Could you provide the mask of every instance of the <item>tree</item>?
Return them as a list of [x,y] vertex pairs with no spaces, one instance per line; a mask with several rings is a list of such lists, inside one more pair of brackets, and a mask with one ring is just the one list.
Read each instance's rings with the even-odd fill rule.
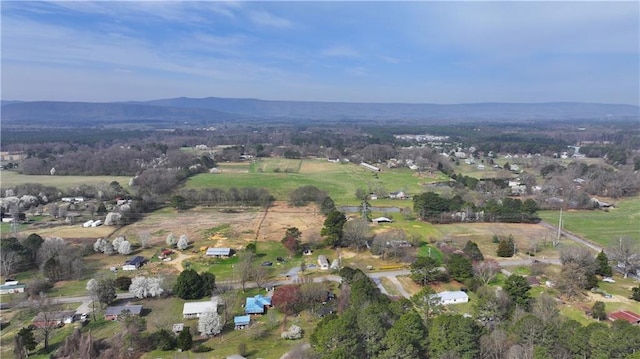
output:
[[279,310],[288,315],[292,315],[297,313],[300,309],[301,293],[300,286],[296,285],[284,285],[286,286],[281,286],[276,289],[273,295],[272,300],[273,305]]
[[617,241],[613,241],[612,245],[607,250],[611,260],[616,261],[618,265],[618,267],[622,269],[624,273],[624,277],[627,278],[629,273],[633,273],[640,268],[640,244],[631,238],[627,237],[622,237]]
[[497,290],[493,286],[484,285],[477,289],[478,298],[473,305],[474,309],[474,317],[483,324],[488,326],[500,323],[508,319],[512,302],[508,294],[503,290]]
[[37,255],[39,250],[41,246],[44,242],[44,240],[39,234],[32,233],[21,243],[27,253],[28,260],[32,265],[36,264],[37,260]]
[[500,271],[501,268],[498,262],[492,259],[487,259],[480,262],[474,262],[472,266],[473,268],[474,277],[479,280],[483,284],[487,284],[491,282],[496,276]]
[[125,237],[123,236],[118,236],[112,241],[112,245],[115,251],[119,252],[120,246],[125,240]]
[[471,261],[461,254],[454,253],[449,256],[447,263],[447,268],[450,274],[453,278],[459,282],[463,282],[467,279],[473,277],[473,270]]
[[171,247],[173,247],[177,244],[177,240],[174,234],[172,233],[171,233],[167,236],[166,240],[166,244]]
[[107,212],[106,206],[105,206],[104,202],[100,202],[96,210],[96,213],[101,216],[106,214]]
[[115,279],[115,285],[117,289],[122,290],[129,290],[129,288],[132,282],[131,278],[127,276],[120,276]]
[[167,351],[175,349],[176,345],[176,338],[174,334],[170,331],[166,329],[161,328],[152,335],[155,348],[163,351]]
[[131,253],[131,244],[129,241],[125,240],[119,244],[118,251],[118,253],[125,255],[127,255]]
[[433,288],[429,286],[425,286],[417,293],[413,295],[410,299],[413,304],[416,311],[423,317],[425,322],[427,322],[433,316],[441,313],[443,309],[440,298],[436,294]]
[[291,257],[300,253],[301,249],[300,245],[301,243],[300,239],[302,235],[301,231],[296,227],[290,227],[286,229],[285,235],[281,242],[284,246],[288,250]]
[[200,275],[202,282],[203,286],[203,290],[204,296],[211,296],[216,288],[215,276],[213,273],[207,272],[201,272]]
[[438,281],[442,274],[441,273],[438,262],[434,258],[428,257],[418,257],[410,266],[411,275],[411,279],[420,284],[424,286],[430,283]]
[[159,277],[148,277],[138,276],[132,279],[129,289],[128,288],[129,292],[138,298],[157,297],[164,293],[163,283],[163,279]]
[[471,241],[467,241],[464,248],[463,249],[464,254],[472,261],[480,261],[484,260],[484,257],[478,246],[475,242]]
[[35,306],[38,311],[38,318],[45,324],[40,326],[36,327],[38,331],[42,337],[44,342],[44,348],[45,352],[49,352],[49,341],[50,337],[53,332],[58,326],[53,319],[56,314],[53,310],[51,300],[43,294],[39,294],[41,295],[36,299]]
[[463,317],[462,315],[456,315],[447,314],[438,316],[433,320],[429,330],[429,355],[433,358],[455,358],[468,359],[477,358],[479,353],[481,329],[472,318]]
[[16,266],[19,262],[19,258],[18,254],[14,251],[10,250],[0,250],[0,272],[5,278],[10,276],[16,271]]
[[369,222],[363,218],[358,218],[345,223],[343,233],[344,241],[347,246],[355,247],[357,251],[367,246],[369,241],[371,238],[371,230],[369,226]]
[[382,353],[381,358],[404,358],[408,359],[425,357],[427,345],[427,331],[419,314],[413,309],[402,315],[398,320],[396,320],[386,333],[385,338],[381,341],[386,349]]
[[239,255],[238,263],[235,266],[235,271],[237,271],[239,279],[241,283],[242,289],[244,291],[247,282],[253,277],[254,273],[253,261],[254,253],[246,251]]
[[212,310],[208,310],[200,315],[198,322],[198,331],[203,335],[208,337],[210,336],[219,334],[223,328],[224,322],[221,317],[216,311]]
[[630,298],[631,299],[635,300],[640,302],[640,285],[636,287],[633,287],[632,290],[632,294]]
[[511,257],[515,254],[515,250],[513,238],[511,235],[506,239],[504,239],[500,240],[497,251],[497,255],[500,257]]
[[176,195],[171,197],[171,206],[176,209],[181,210],[188,208],[185,197],[178,195]]
[[612,275],[612,269],[610,263],[609,265],[609,260],[604,250],[600,250],[602,251],[597,255],[596,260],[596,274],[600,275],[604,277],[611,277]]
[[343,232],[343,228],[347,220],[344,214],[336,210],[333,210],[328,213],[327,217],[324,222],[324,226],[321,230],[320,234],[324,237],[328,245],[335,247],[339,247],[342,243]]
[[177,243],[177,248],[180,250],[184,250],[188,247],[189,243],[188,238],[184,233],[183,235],[181,235]]
[[191,349],[193,341],[192,336],[188,328],[186,326],[178,335],[176,340],[176,344],[177,348],[183,350],[181,351],[186,351]]
[[328,196],[326,196],[322,202],[320,208],[320,212],[324,215],[328,215],[329,212],[336,209],[335,204],[332,198]]
[[[32,351],[36,348],[37,344],[35,340],[34,334],[33,332],[35,328],[31,326],[21,328],[16,335],[16,339],[19,338],[19,342],[21,347],[20,349],[16,349],[16,351],[23,353],[25,359],[28,355],[28,351]],[[26,349],[26,352],[23,351]],[[16,344],[18,344],[17,340]]]
[[570,262],[563,264],[556,281],[556,288],[562,293],[568,297],[575,297],[582,293],[583,289],[588,289],[589,285],[589,273],[587,268],[581,266],[575,262]]
[[187,269],[182,271],[178,277],[175,285],[173,291],[177,296],[183,299],[197,299],[201,298],[205,294],[202,279],[196,271],[192,269]]
[[531,288],[527,281],[523,276],[512,274],[506,280],[503,288],[509,296],[514,304],[515,304],[526,310],[529,310],[531,298],[529,292]]
[[592,312],[591,314],[592,318],[596,319],[600,321],[607,319],[607,316],[605,307],[605,303],[600,301],[596,301],[592,308]]
[[102,306],[106,306],[110,304],[116,297],[116,293],[115,280],[112,278],[107,278],[103,277],[98,279],[90,279],[87,283],[86,288],[90,295],[93,299],[98,301]]

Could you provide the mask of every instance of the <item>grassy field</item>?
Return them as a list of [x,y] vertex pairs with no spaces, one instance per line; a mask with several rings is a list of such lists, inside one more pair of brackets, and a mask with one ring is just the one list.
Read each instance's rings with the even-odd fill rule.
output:
[[[412,194],[420,193],[422,184],[439,180],[439,176],[429,177],[418,177],[414,171],[407,169],[395,169],[374,173],[358,165],[349,163],[330,163],[325,160],[317,159],[289,160],[283,159],[259,159],[255,163],[225,164],[220,164],[221,174],[200,174],[188,179],[186,188],[196,188],[215,187],[219,188],[246,187],[266,188],[279,200],[287,200],[292,190],[305,185],[311,185],[327,192],[338,205],[348,205],[361,203],[355,197],[356,189],[361,188],[366,190],[370,188],[383,187],[389,192],[401,190]],[[286,168],[292,172],[285,173]],[[273,172],[278,168],[280,172]]]
[[[621,237],[630,237],[640,241],[640,197],[636,197],[623,199],[615,202],[616,207],[606,210],[572,210],[563,212],[563,228],[584,238],[604,246],[607,246],[611,240],[615,240]],[[542,219],[554,225],[558,225],[559,211],[542,211],[538,213]]]
[[84,184],[85,185],[95,185],[117,181],[124,187],[127,188],[131,177],[125,176],[70,176],[24,175],[11,171],[0,171],[0,182],[3,188],[15,186],[19,184],[30,183],[36,183],[44,185],[48,185],[60,188],[68,188]]

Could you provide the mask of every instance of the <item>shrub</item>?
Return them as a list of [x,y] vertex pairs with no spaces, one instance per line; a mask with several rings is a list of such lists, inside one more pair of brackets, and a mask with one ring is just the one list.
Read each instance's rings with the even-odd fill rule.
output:
[[292,325],[288,330],[282,333],[281,334],[281,338],[291,340],[301,339],[302,337],[302,328],[296,325]]
[[208,352],[214,349],[210,347],[202,344],[200,345],[199,345],[195,348],[191,351],[193,352],[196,353],[201,353]]

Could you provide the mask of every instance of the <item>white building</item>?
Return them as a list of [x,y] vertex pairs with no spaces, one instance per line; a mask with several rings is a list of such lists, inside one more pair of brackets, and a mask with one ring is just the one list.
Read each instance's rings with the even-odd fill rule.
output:
[[188,319],[199,318],[201,314],[207,311],[213,311],[217,312],[218,308],[218,298],[214,296],[211,300],[198,302],[185,302],[183,308],[183,318]]
[[440,299],[440,304],[445,305],[453,304],[468,303],[469,299],[468,295],[462,291],[445,291],[436,294]]

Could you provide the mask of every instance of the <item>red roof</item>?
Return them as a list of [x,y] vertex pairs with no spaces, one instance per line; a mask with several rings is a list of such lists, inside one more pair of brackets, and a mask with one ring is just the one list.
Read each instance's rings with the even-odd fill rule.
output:
[[608,315],[610,319],[615,320],[624,320],[628,322],[633,324],[640,323],[640,315],[630,311],[619,311],[617,312],[611,313]]

